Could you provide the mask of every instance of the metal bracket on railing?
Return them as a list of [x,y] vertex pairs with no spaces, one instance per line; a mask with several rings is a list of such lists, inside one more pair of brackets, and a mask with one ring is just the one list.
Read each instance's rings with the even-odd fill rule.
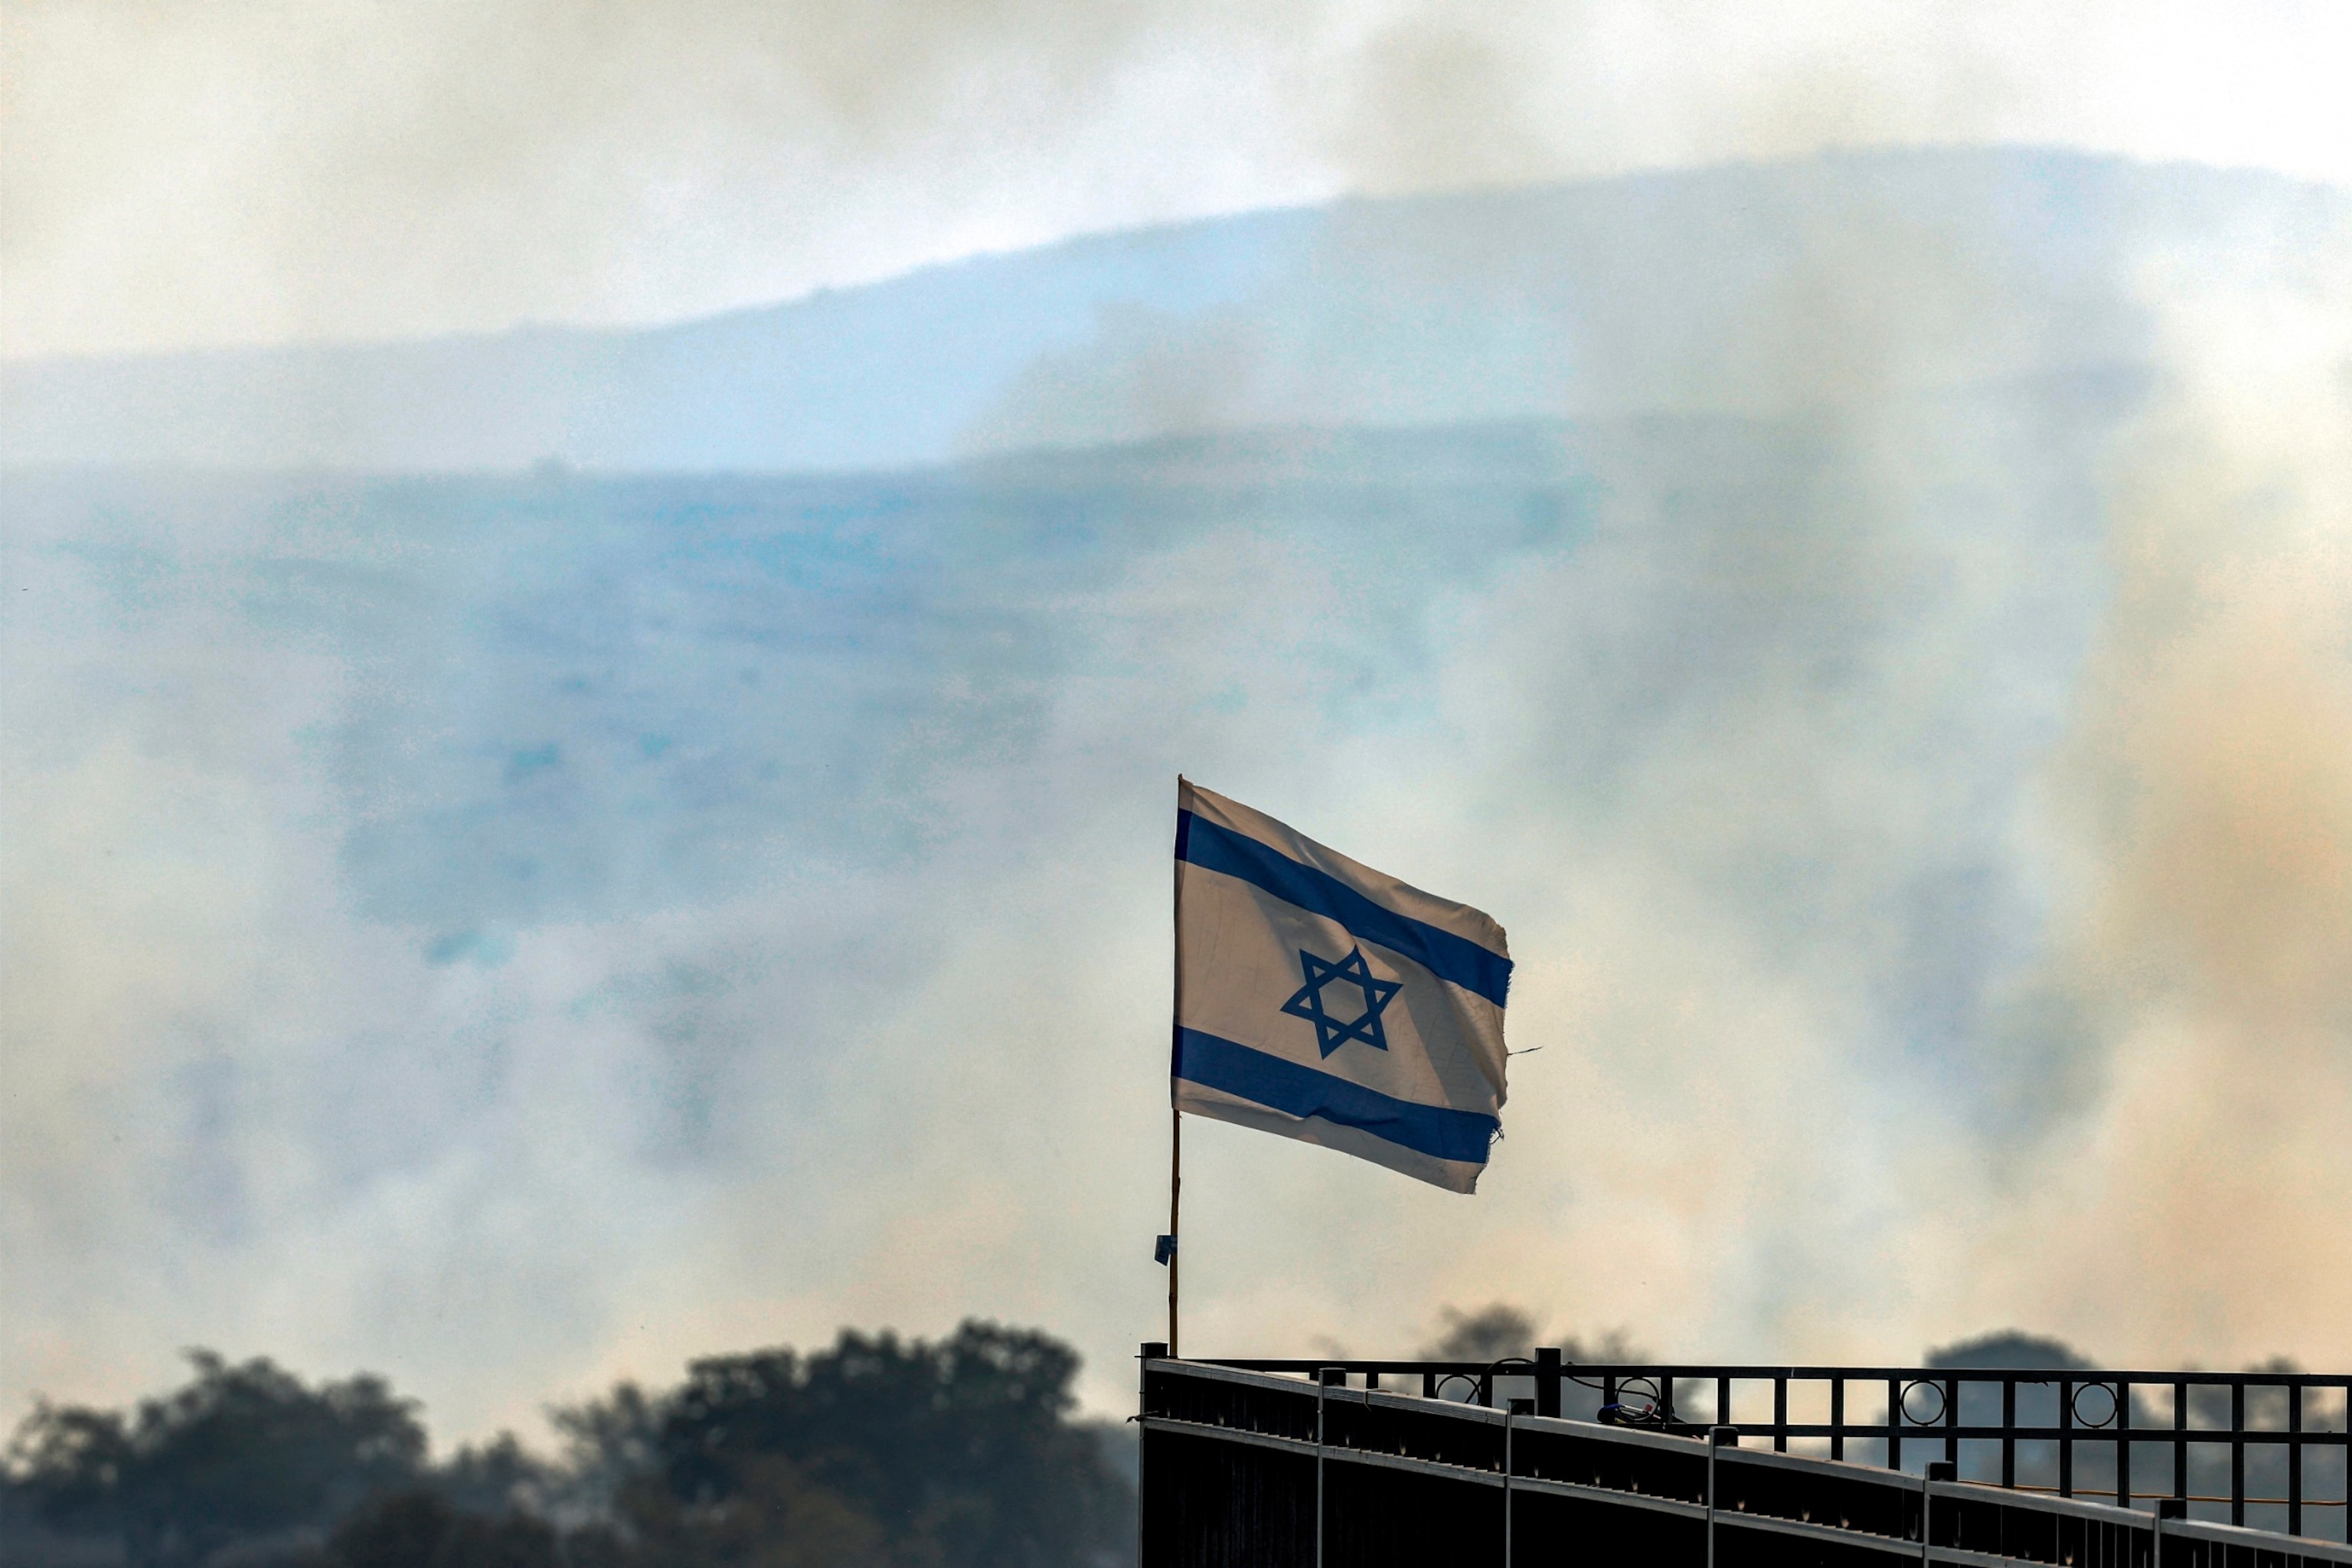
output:
[[1935,1484],[1957,1481],[1957,1462],[1950,1460],[1930,1460],[1922,1479],[1920,1532],[1920,1559],[1923,1568],[1928,1563],[1932,1540],[1932,1504]]
[[1513,1503],[1511,1485],[1515,1461],[1514,1438],[1516,1421],[1519,1415],[1529,1413],[1533,1402],[1516,1398],[1508,1398],[1504,1412],[1504,1447],[1502,1469],[1503,1548],[1503,1568],[1513,1568]]
[[2188,1500],[2184,1498],[2162,1498],[2158,1500],[2153,1523],[2152,1538],[2151,1568],[2164,1568],[2165,1523],[2171,1520],[2186,1521],[2188,1514]]
[[1327,1440],[1326,1430],[1327,1393],[1334,1384],[1344,1386],[1347,1373],[1342,1367],[1322,1367],[1316,1373],[1317,1407],[1316,1412],[1316,1503],[1315,1557],[1316,1568],[1324,1568],[1325,1523],[1327,1511],[1325,1481]]

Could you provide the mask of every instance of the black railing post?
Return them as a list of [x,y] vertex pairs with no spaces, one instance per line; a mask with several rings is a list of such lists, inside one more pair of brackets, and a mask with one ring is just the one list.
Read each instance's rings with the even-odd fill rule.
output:
[[2245,1506],[2245,1488],[2244,1479],[2245,1384],[2242,1378],[2231,1384],[2231,1524],[2241,1525],[2244,1524]]
[[2075,1384],[2072,1379],[2060,1379],[2059,1389],[2059,1496],[2071,1499],[2074,1494],[2074,1399]]
[[2133,1507],[2132,1479],[2130,1384],[2119,1379],[2115,1386],[2117,1430],[2116,1451],[2116,1506],[2128,1510]]
[[2289,1404],[2287,1451],[2288,1466],[2287,1480],[2288,1535],[2302,1535],[2303,1488],[2303,1386],[2298,1383],[2290,1383],[2287,1389]]
[[1669,1370],[1658,1377],[1660,1390],[1662,1422],[1671,1425],[1676,1418],[1676,1397],[1675,1378]]
[[1957,1459],[1948,1458],[1940,1461],[1931,1460],[1927,1467],[1921,1486],[1920,1559],[1923,1565],[1929,1563],[1929,1552],[1933,1543],[1932,1517],[1933,1488],[1939,1483],[1955,1481],[1958,1478]]
[[1325,1568],[1326,1497],[1326,1460],[1327,1440],[1326,1414],[1328,1389],[1335,1384],[1344,1386],[1346,1373],[1343,1368],[1325,1367],[1317,1371],[1316,1448],[1316,1470],[1315,1568]]
[[1562,1350],[1557,1346],[1538,1348],[1535,1358],[1537,1376],[1535,1413],[1539,1416],[1557,1417],[1561,1415],[1563,1363]]
[[1831,1393],[1831,1458],[1842,1460],[1844,1457],[1846,1434],[1845,1404],[1845,1381],[1842,1376],[1832,1379]]
[[1730,1422],[1731,1380],[1726,1376],[1718,1376],[1717,1380],[1715,1424],[1718,1426],[1727,1426]]
[[[2186,1518],[2187,1500],[2189,1497],[2188,1443],[2185,1436],[2176,1436],[2173,1446],[2173,1498],[2182,1505],[2179,1517]],[[2185,1433],[2188,1427],[2189,1404],[2189,1384],[2184,1379],[2174,1382],[2174,1429],[2177,1434]]]
[[1901,1468],[1901,1445],[1900,1424],[1904,1415],[1902,1401],[1904,1389],[1900,1379],[1889,1379],[1886,1385],[1888,1404],[1885,1426],[1885,1468],[1898,1471]]
[[1738,1447],[1739,1442],[1739,1431],[1725,1424],[1717,1424],[1707,1434],[1706,1506],[1706,1568],[1717,1568],[1717,1457],[1720,1449],[1726,1446]]
[[1774,1379],[1774,1448],[1776,1452],[1786,1452],[1788,1448],[1788,1377],[1779,1376]]
[[1603,1374],[1601,1382],[1601,1407],[1599,1413],[1603,1424],[1615,1424],[1618,1415],[1616,1408],[1619,1402],[1618,1381],[1613,1373]]
[[[2335,1447],[2339,1463],[2334,1468],[2337,1481],[2336,1493],[2344,1504],[2332,1511],[2340,1527],[2336,1539],[2352,1545],[2352,1380],[2341,1384],[2344,1395],[2341,1424],[2330,1426],[2322,1415],[2320,1430],[2341,1432],[2347,1435],[2341,1445]],[[2321,1533],[2315,1528],[2314,1536]],[[2324,1391],[2324,1385],[2315,1385]]]
[[1955,1479],[1958,1457],[1958,1439],[1952,1430],[1958,1427],[1959,1412],[1959,1380],[1956,1377],[1947,1378],[1944,1386],[1945,1405],[1944,1424],[1948,1429],[1944,1443],[1944,1460],[1955,1468]]
[[[1142,1362],[1167,1358],[1168,1347],[1164,1342],[1142,1342],[1139,1348],[1139,1412],[1146,1416],[1152,1413],[1148,1401],[1143,1397],[1145,1387]],[[1137,1494],[1139,1500],[1149,1495],[1145,1473],[1148,1446],[1141,1441],[1141,1432],[1139,1428],[1137,1454],[1138,1473]],[[1140,1564],[1148,1561],[1145,1534],[1148,1526],[1143,1509],[1137,1510],[1138,1539],[1137,1563]]]
[[1506,1401],[1502,1475],[1503,1542],[1503,1568],[1511,1568],[1513,1558],[1513,1501],[1511,1483],[1515,1460],[1513,1438],[1516,1419],[1527,1403],[1517,1399]]
[[2017,1379],[2012,1376],[2002,1379],[2001,1449],[2001,1486],[2013,1489],[2017,1484],[2016,1472]]

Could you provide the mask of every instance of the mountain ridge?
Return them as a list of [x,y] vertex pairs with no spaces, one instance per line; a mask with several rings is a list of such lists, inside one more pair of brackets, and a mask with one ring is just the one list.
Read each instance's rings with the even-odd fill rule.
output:
[[875,469],[1045,447],[1088,447],[1196,430],[1289,424],[1426,426],[1686,407],[1769,410],[1901,387],[2145,361],[2150,342],[2132,270],[2147,253],[2215,251],[2256,232],[2352,234],[2352,197],[2280,176],[2021,149],[1838,153],[1790,163],[1731,164],[1533,188],[1337,202],[1097,235],[940,264],[883,281],[644,329],[534,326],[396,342],[205,349],[172,354],[0,363],[0,462],[498,471],[548,458],[616,471]]

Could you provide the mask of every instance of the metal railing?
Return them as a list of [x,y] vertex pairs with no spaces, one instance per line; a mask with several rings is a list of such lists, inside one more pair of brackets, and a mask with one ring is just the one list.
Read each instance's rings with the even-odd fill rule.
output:
[[2243,1373],[1858,1366],[1760,1366],[1663,1363],[1576,1364],[1550,1348],[1493,1363],[1332,1358],[1221,1358],[1212,1363],[1249,1371],[1316,1376],[1338,1368],[1351,1384],[1489,1405],[1527,1394],[1529,1411],[1691,1436],[1736,1426],[1743,1443],[1921,1473],[1935,1459],[1952,1464],[1959,1479],[2246,1525],[2255,1511],[2263,1527],[2339,1542],[2352,1534],[2347,1502],[2352,1374],[2267,1371]]

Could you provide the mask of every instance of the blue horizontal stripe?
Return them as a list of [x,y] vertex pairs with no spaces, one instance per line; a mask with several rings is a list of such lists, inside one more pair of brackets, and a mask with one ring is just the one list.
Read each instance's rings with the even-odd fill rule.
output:
[[1295,1116],[1318,1117],[1339,1125],[1357,1128],[1386,1141],[1438,1159],[1484,1164],[1499,1121],[1493,1116],[1402,1100],[1335,1076],[1218,1037],[1177,1026],[1174,1043],[1174,1077]]
[[1512,961],[1459,935],[1397,913],[1328,874],[1295,860],[1258,840],[1180,810],[1176,858],[1248,882],[1291,904],[1335,921],[1360,940],[1370,942],[1415,962],[1434,974],[1503,1006],[1507,1001]]

